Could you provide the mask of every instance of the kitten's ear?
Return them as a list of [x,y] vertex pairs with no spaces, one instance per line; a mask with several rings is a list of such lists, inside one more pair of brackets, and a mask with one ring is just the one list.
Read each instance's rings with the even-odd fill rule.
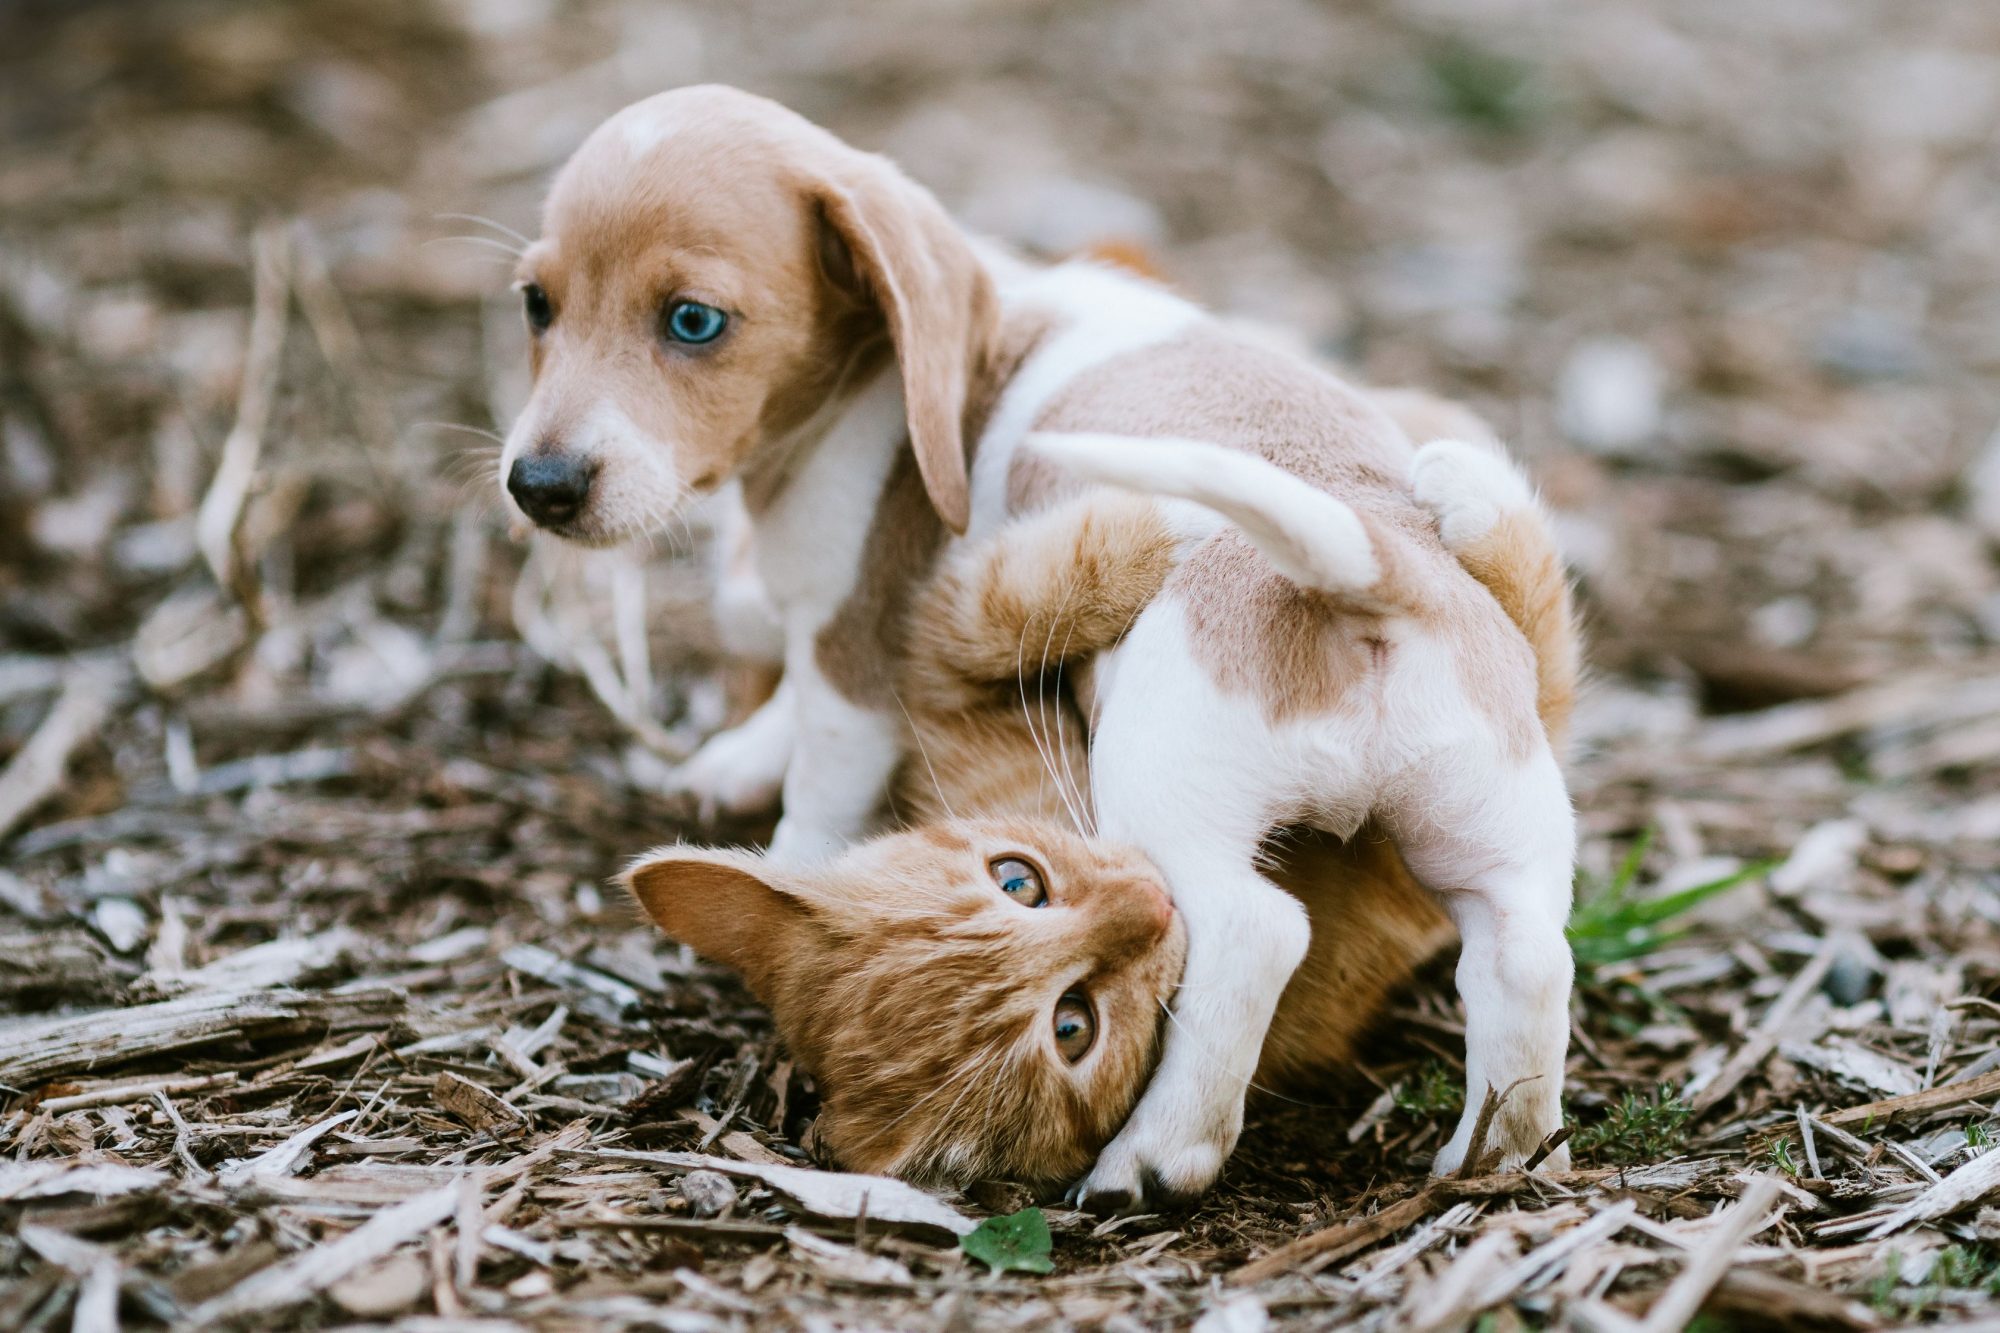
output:
[[751,853],[666,846],[643,856],[617,878],[667,936],[692,947],[699,955],[738,971],[753,992],[768,1002],[776,968],[789,960],[796,961],[793,939],[806,920],[806,909],[793,894],[785,891],[761,858]]

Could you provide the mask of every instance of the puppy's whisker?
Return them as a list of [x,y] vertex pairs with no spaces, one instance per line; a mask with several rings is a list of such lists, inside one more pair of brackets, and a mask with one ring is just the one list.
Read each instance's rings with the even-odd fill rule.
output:
[[484,247],[498,252],[517,261],[524,251],[520,249],[489,237],[475,236],[454,236],[433,238],[422,243],[419,248],[428,248],[435,245],[453,243]]
[[418,428],[457,431],[480,436],[504,448],[506,438],[494,430],[465,423],[437,420],[423,420],[411,424]]
[[449,212],[433,215],[436,221],[465,221],[488,227],[519,243],[523,250],[532,244],[531,239],[517,231],[493,219],[480,215],[455,212]]

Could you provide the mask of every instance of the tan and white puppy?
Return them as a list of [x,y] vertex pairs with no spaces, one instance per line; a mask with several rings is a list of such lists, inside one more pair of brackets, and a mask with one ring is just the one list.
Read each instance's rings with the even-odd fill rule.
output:
[[[727,88],[690,88],[651,98],[614,116],[594,133],[555,178],[540,239],[523,254],[518,276],[533,342],[534,389],[503,450],[500,475],[509,498],[539,527],[576,542],[608,546],[668,522],[692,499],[737,480],[756,533],[757,572],[781,619],[786,686],[767,708],[694,759],[687,776],[703,797],[751,800],[782,779],[785,814],[775,845],[780,856],[817,860],[863,832],[900,753],[883,637],[902,608],[896,590],[863,578],[864,555],[897,569],[920,564],[968,514],[966,420],[977,409],[999,320],[992,280],[936,202],[883,159],[858,152],[775,104]],[[887,508],[923,518],[870,534]]]
[[1300,357],[1244,336],[1148,282],[1086,263],[1027,268],[968,243],[932,199],[883,160],[853,150],[773,103],[709,87],[650,98],[607,121],[560,173],[521,274],[535,348],[536,388],[501,461],[509,494],[542,527],[579,541],[606,543],[670,519],[688,497],[740,479],[757,570],[782,629],[786,690],[740,730],[715,739],[689,766],[690,781],[744,793],[781,778],[785,808],[772,852],[781,860],[816,861],[864,831],[900,754],[900,713],[890,681],[911,593],[956,532],[987,537],[1092,483],[1159,495],[1180,539],[1175,572],[1093,676],[1092,788],[1101,834],[1142,850],[1162,872],[1188,927],[1189,953],[1161,1063],[1140,1104],[1079,1189],[1086,1202],[1118,1208],[1201,1191],[1212,1182],[1240,1129],[1245,1082],[1279,994],[1307,948],[1300,906],[1260,872],[1257,849],[1273,827],[1306,823],[1344,837],[1374,819],[1460,927],[1467,1024],[1468,1111],[1436,1167],[1464,1159],[1483,1090],[1512,1090],[1491,1131],[1502,1163],[1521,1163],[1559,1123],[1571,964],[1564,939],[1575,831],[1561,772],[1536,715],[1536,664],[1521,631],[1454,559],[1432,514],[1498,515],[1479,488],[1508,486],[1512,472],[1440,443],[1423,456],[1383,404]]

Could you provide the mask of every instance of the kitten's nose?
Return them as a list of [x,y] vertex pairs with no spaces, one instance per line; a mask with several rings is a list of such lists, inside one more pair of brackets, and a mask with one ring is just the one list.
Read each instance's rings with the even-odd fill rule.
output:
[[525,514],[538,525],[547,528],[560,527],[574,520],[583,509],[597,471],[597,461],[561,449],[524,453],[513,463],[507,478],[507,490]]
[[1152,882],[1147,887],[1150,891],[1149,905],[1152,909],[1157,936],[1165,936],[1174,921],[1175,910],[1170,896],[1163,886]]

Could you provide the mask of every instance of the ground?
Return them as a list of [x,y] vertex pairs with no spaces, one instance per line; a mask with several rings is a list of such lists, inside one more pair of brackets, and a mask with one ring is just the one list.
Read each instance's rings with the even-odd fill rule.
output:
[[[1998,450],[2000,14],[1979,0],[1646,4],[1631,0],[810,4],[795,0],[338,0],[27,4],[0,24],[0,1009],[0,1328],[371,1324],[437,1328],[980,1328],[1622,1326],[1855,1326],[1988,1315],[2000,1277],[2000,1156],[1986,1153],[2000,1081],[2000,623]],[[1594,672],[1571,772],[1585,831],[1570,1102],[1574,1172],[1427,1183],[1422,1168],[1458,1110],[1459,1017],[1444,961],[1423,976],[1354,1072],[1311,1103],[1264,1102],[1215,1193],[1193,1212],[1101,1225],[1044,1199],[1054,1273],[991,1276],[948,1237],[774,1168],[806,1160],[814,1093],[732,981],[644,931],[605,881],[635,850],[692,832],[655,789],[666,760],[725,712],[694,531],[666,535],[647,560],[529,555],[506,534],[485,443],[520,401],[525,365],[506,263],[551,168],[600,116],[644,92],[706,78],[764,90],[902,163],[972,224],[1046,253],[1113,238],[1149,250],[1173,282],[1222,308],[1287,329],[1369,376],[1464,396],[1497,422],[1554,504],[1590,617]],[[1036,1202],[997,1184],[953,1204],[979,1218]]]

